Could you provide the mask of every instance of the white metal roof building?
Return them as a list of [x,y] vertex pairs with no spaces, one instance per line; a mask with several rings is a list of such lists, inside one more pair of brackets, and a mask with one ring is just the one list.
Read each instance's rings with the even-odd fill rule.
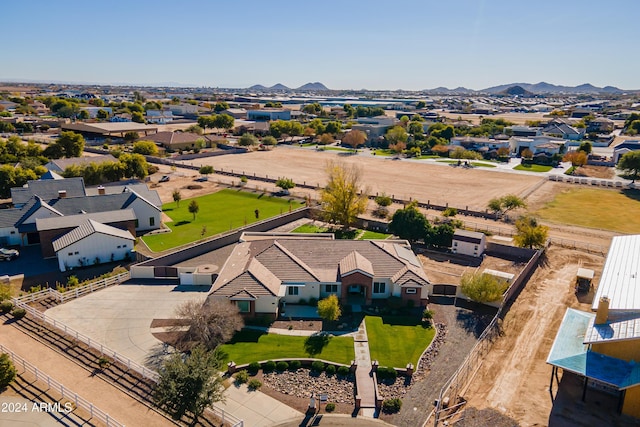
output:
[[592,310],[596,311],[601,297],[606,296],[610,299],[609,311],[640,311],[640,235],[614,236],[612,241],[592,306]]

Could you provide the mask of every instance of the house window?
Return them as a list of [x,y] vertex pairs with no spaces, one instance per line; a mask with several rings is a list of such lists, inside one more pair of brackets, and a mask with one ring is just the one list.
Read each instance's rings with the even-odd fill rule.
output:
[[383,282],[374,282],[373,285],[373,293],[379,294],[381,293],[385,293],[386,284]]
[[69,252],[68,255],[68,256],[72,256],[73,254],[73,252]]
[[11,231],[10,234],[13,234],[11,235],[15,234],[15,231]]
[[236,304],[238,308],[241,313],[246,313],[250,312],[250,301],[236,301]]
[[73,254],[77,255],[80,253],[77,251]]
[[332,284],[330,285],[325,285],[325,292],[328,293],[338,293],[337,284]]
[[135,228],[138,228],[139,226],[139,221],[137,218],[135,221]]
[[417,293],[417,289],[415,288],[406,288],[406,293],[409,294],[415,294]]
[[118,245],[117,248],[121,248],[121,245]]
[[154,226],[155,224],[155,219],[154,217],[150,217],[149,220],[149,224],[150,226]]
[[288,286],[288,295],[292,296],[299,295],[299,287],[294,286],[290,286],[289,288]]

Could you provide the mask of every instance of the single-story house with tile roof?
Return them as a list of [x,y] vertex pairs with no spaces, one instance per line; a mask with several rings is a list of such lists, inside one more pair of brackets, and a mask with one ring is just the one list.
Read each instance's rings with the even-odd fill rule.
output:
[[640,419],[640,365],[636,362],[640,360],[640,278],[638,274],[640,267],[640,235],[614,236],[611,244],[592,306],[593,314],[573,309],[567,309],[547,359],[547,363],[552,365],[552,382],[559,369],[581,376],[584,380],[583,401],[587,392],[588,385],[603,389],[619,396],[621,413]]
[[228,258],[212,286],[209,298],[224,298],[237,305],[245,316],[267,315],[276,317],[285,303],[298,303],[314,298],[319,300],[335,293],[343,304],[371,304],[373,300],[396,296],[405,301],[412,300],[415,306],[426,306],[431,285],[419,260],[413,252],[409,243],[404,240],[366,241],[334,240],[325,236],[306,236],[302,238],[285,234],[271,234],[257,238],[253,232],[253,237],[249,239],[242,238]]
[[124,230],[100,223],[92,219],[88,219],[72,230],[59,237],[52,242],[54,250],[58,258],[60,271],[66,271],[74,268],[126,259],[131,256],[134,245],[135,238],[128,230]]
[[99,165],[105,163],[116,163],[119,161],[112,154],[102,154],[101,155],[77,157],[55,159],[50,161],[43,166],[49,171],[60,172],[64,172],[67,167],[74,166],[85,166],[94,163]]
[[[190,150],[196,148],[196,142],[201,139],[205,141],[205,147],[212,147],[212,141],[217,140],[213,136],[207,135],[200,135],[195,133],[185,132],[173,132],[167,131],[165,132],[159,132],[145,137],[145,140],[151,141],[166,149],[177,150]],[[223,139],[222,137],[217,139]]]

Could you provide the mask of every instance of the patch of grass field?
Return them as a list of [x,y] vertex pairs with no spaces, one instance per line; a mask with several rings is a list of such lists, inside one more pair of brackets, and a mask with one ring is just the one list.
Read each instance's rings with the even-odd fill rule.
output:
[[552,166],[544,165],[530,164],[526,165],[520,164],[513,168],[515,170],[525,171],[536,172],[546,172],[550,171],[553,167]]
[[291,231],[294,233],[321,233],[330,232],[330,230],[329,229],[325,227],[321,227],[313,224],[304,224]]
[[392,234],[388,234],[384,233],[365,230],[363,234],[357,239],[360,240],[374,240],[387,239]]
[[392,156],[396,154],[390,150],[386,149],[376,149],[373,153],[377,156]]
[[226,361],[233,361],[237,364],[243,364],[263,360],[268,360],[280,358],[317,358],[344,364],[349,364],[355,357],[353,339],[349,337],[309,337],[268,334],[264,332],[246,329],[237,333],[229,343],[221,346],[221,350],[227,354]]
[[[489,163],[477,162],[473,161],[469,163],[475,167],[481,167],[494,168],[497,166]],[[457,164],[459,160],[445,159],[443,160],[435,160],[438,162],[450,164]],[[462,166],[463,165],[465,161],[463,159],[461,165]]]
[[[295,200],[291,201],[287,198],[272,197],[261,194],[229,189],[225,189],[215,193],[191,199],[182,200],[179,206],[174,202],[163,205],[163,212],[169,216],[174,222],[165,223],[173,232],[144,236],[143,239],[152,251],[161,251],[172,248],[239,227],[281,214],[288,211],[290,202],[293,210],[301,207],[303,203]],[[200,207],[195,219],[188,209],[191,200],[196,200]],[[255,209],[259,209],[259,219],[255,215]],[[206,228],[203,236],[203,227]]]
[[354,152],[354,150],[350,148],[346,148],[334,146],[325,146],[324,149],[326,150],[337,151],[350,152]]
[[437,155],[421,155],[414,158],[417,159],[436,159],[441,157]]
[[566,175],[572,175],[573,173],[577,168],[576,166],[572,166],[565,172],[563,173]]
[[380,366],[405,367],[409,362],[417,366],[419,357],[433,339],[435,335],[435,328],[424,328],[419,319],[405,316],[366,316],[365,319],[369,344],[371,359],[379,361]]
[[640,229],[640,190],[625,190],[621,191],[587,188],[575,188],[558,193],[553,201],[549,202],[541,209],[534,213],[546,220],[562,223],[609,230],[627,233],[637,233]]

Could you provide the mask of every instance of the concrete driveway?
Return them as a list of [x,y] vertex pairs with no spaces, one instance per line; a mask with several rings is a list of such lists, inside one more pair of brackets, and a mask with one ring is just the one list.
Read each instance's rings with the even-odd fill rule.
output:
[[186,287],[173,285],[149,284],[138,284],[131,282],[126,283],[98,291],[47,310],[46,315],[58,320],[140,364],[147,366],[147,357],[163,345],[152,335],[151,322],[155,319],[170,319],[175,317],[174,313],[177,306],[186,301],[192,300],[205,301],[210,287]]
[[271,426],[292,420],[299,420],[303,418],[303,414],[300,412],[259,391],[249,391],[246,384],[239,386],[233,384],[225,391],[225,403],[217,402],[215,406],[230,413],[243,420],[246,427],[266,427]]
[[0,275],[12,275],[23,274],[27,277],[40,275],[52,272],[59,272],[59,268],[57,258],[49,259],[43,259],[40,245],[28,246],[18,248],[20,255],[17,259],[10,261],[0,261]]

